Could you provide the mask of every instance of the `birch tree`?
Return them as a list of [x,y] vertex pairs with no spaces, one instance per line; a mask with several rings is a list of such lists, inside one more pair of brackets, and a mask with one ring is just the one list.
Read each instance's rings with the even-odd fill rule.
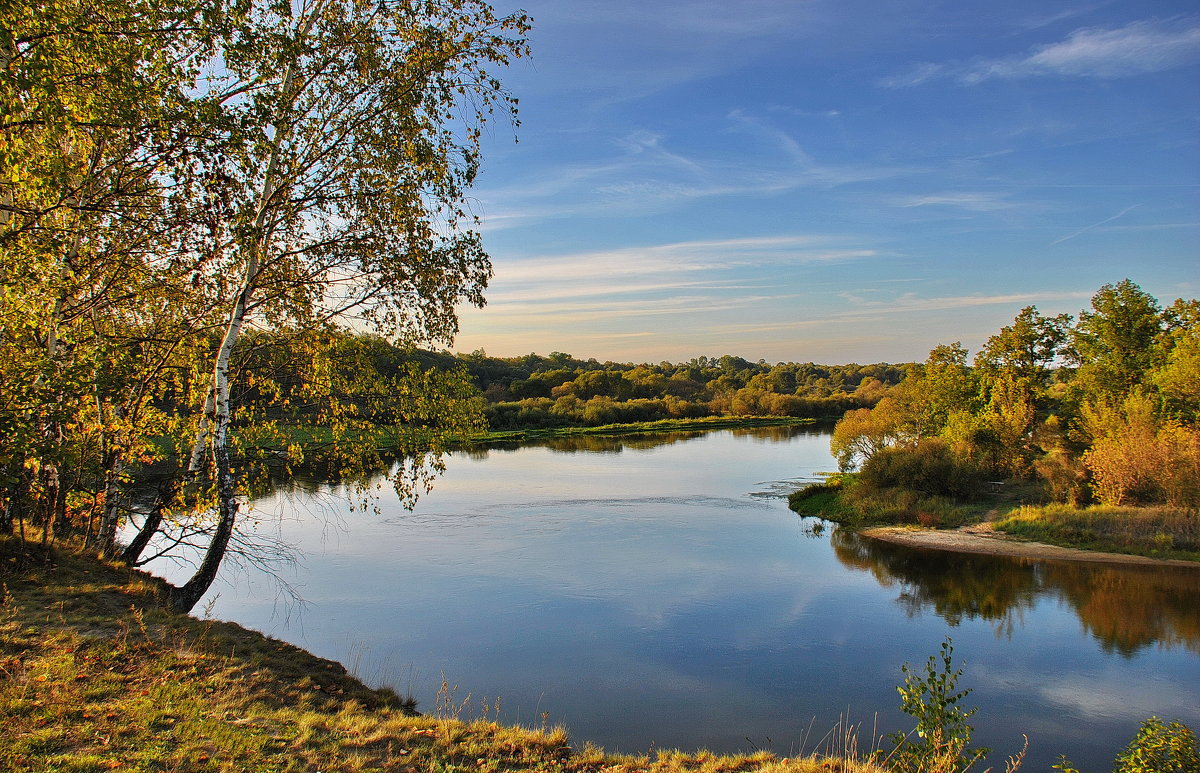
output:
[[[457,331],[456,307],[464,302],[480,305],[492,268],[467,210],[466,193],[479,168],[482,126],[497,111],[515,120],[516,103],[490,70],[526,53],[527,18],[521,13],[501,18],[480,0],[386,0],[370,3],[353,0],[299,0],[296,4],[252,2],[245,23],[231,32],[206,82],[213,101],[221,105],[229,130],[219,162],[231,213],[220,225],[224,248],[197,276],[226,307],[226,320],[214,356],[188,467],[193,476],[211,475],[216,491],[216,521],[209,546],[193,578],[173,593],[174,607],[190,610],[211,584],[233,534],[238,510],[237,482],[230,452],[236,406],[231,393],[232,364],[244,333],[250,328],[287,325],[303,329],[332,320],[366,326],[407,345],[449,343]],[[429,459],[415,446],[404,450],[418,454],[398,481],[403,489],[422,484]]]

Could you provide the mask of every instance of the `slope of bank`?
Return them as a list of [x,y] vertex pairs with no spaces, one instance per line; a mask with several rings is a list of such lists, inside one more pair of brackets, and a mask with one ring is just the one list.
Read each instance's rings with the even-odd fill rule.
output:
[[186,770],[191,771],[503,771],[536,770],[569,773],[650,773],[748,771],[813,773],[832,770],[873,773],[872,766],[839,758],[780,759],[765,752],[740,757],[660,751],[654,757],[610,755],[592,746],[574,749],[562,728],[529,729],[502,725],[471,705],[438,706],[445,717],[416,716],[410,704],[390,690],[369,689],[338,664],[233,624],[171,614],[156,603],[162,584],[142,573],[90,560],[65,550],[32,546],[10,537],[0,537],[0,726],[0,769],[18,771]]

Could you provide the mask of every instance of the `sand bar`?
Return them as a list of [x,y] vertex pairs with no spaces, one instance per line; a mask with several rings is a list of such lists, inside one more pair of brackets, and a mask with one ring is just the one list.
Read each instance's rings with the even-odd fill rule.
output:
[[980,523],[953,530],[938,530],[899,526],[870,527],[859,532],[866,537],[917,548],[1041,559],[1079,561],[1101,563],[1170,566],[1200,570],[1200,562],[1171,559],[1158,559],[1141,556],[1076,549],[1023,540],[995,531],[990,523]]

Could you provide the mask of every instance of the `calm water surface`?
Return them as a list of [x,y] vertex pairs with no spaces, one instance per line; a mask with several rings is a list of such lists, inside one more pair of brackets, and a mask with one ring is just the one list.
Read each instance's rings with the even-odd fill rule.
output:
[[301,608],[283,603],[271,582],[255,572],[230,570],[212,589],[211,614],[255,628],[345,663],[368,682],[391,684],[432,712],[443,676],[458,687],[457,699],[501,701],[503,720],[531,725],[564,723],[577,746],[587,740],[625,753],[665,747],[726,751],[771,748],[785,754],[814,751],[842,716],[862,725],[861,738],[912,726],[896,707],[901,663],[922,664],[949,635],[975,706],[976,741],[995,749],[989,762],[998,767],[1030,737],[1026,770],[1046,770],[1063,753],[1085,770],[1108,770],[1113,757],[1149,715],[1182,720],[1200,731],[1200,571],[1134,569],[921,552],[869,541],[789,512],[782,495],[832,467],[826,434],[779,429],[667,436],[629,442],[605,439],[456,454],[434,490],[409,513],[385,490],[374,512],[350,511],[336,486],[297,487],[255,505],[264,525],[303,549],[304,559],[286,575],[308,603]]

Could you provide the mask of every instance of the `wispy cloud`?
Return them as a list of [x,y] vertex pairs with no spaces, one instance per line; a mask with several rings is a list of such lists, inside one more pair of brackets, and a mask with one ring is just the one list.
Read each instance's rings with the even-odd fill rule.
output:
[[929,62],[920,62],[910,67],[903,72],[880,79],[879,85],[888,88],[898,89],[918,86],[930,81],[944,77],[953,69],[952,65]]
[[752,115],[741,109],[734,109],[728,115],[734,129],[755,138],[763,146],[762,159],[772,158],[786,160],[786,165],[778,168],[781,175],[790,182],[790,188],[809,187],[828,187],[883,180],[916,173],[923,171],[914,167],[894,164],[844,163],[823,163],[806,149],[788,132],[783,130],[768,120]]
[[1037,29],[1050,26],[1059,22],[1085,15],[1096,9],[1097,5],[1084,5],[1082,6],[1063,9],[1039,15],[1035,15],[1015,20],[1016,25],[1025,29]]
[[896,314],[951,310],[987,306],[1003,305],[1016,308],[1038,302],[1075,300],[1092,297],[1090,292],[1063,292],[1059,293],[1018,293],[994,295],[975,294],[962,296],[924,297],[916,293],[906,293],[898,297],[871,301],[860,295],[843,294],[850,307],[837,314],[843,317],[854,317],[866,312],[874,314]]
[[695,201],[722,197],[773,196],[804,189],[823,189],[906,176],[922,170],[894,164],[848,163],[824,163],[806,150],[796,139],[770,122],[735,108],[726,115],[725,131],[739,135],[735,155],[693,155],[675,149],[665,134],[638,129],[608,140],[607,147],[617,151],[604,159],[539,168],[537,177],[500,188],[477,190],[484,231],[496,231],[567,216],[625,217],[670,210]]
[[1140,203],[1129,206],[1112,216],[1063,236],[1050,242],[1050,245],[1056,245],[1077,237],[1118,219],[1124,216],[1141,205]]
[[674,276],[673,285],[691,283],[694,273],[722,271],[740,267],[779,264],[821,263],[851,261],[875,256],[876,251],[856,244],[846,237],[805,235],[782,235],[705,241],[701,240],[630,247],[521,260],[498,266],[494,287],[531,284],[542,286],[560,286],[599,280],[619,280],[624,283],[635,277]]
[[984,192],[944,192],[946,193],[918,194],[899,197],[892,200],[892,205],[905,208],[926,207],[948,207],[977,212],[989,212],[1014,208],[1018,205],[1011,201],[1003,194]]
[[762,56],[763,50],[789,43],[810,13],[809,4],[774,0],[741,0],[733,4],[720,0],[657,0],[651,4],[638,0],[574,0],[570,3],[554,2],[537,3],[533,36],[540,84],[576,92],[591,109],[642,99],[667,89],[732,70]]
[[1041,47],[1029,55],[1018,59],[985,63],[974,67],[962,76],[966,82],[975,82],[992,77],[1018,77],[1044,75],[1108,78],[1116,78],[1171,69],[1200,59],[1200,25],[1190,21],[1190,26],[1180,27],[1178,22],[1137,21],[1118,29],[1083,28],[1074,32],[1064,41]]
[[1113,79],[1167,70],[1200,61],[1200,24],[1194,18],[1165,20],[1141,20],[1113,29],[1091,27],[1075,30],[1063,40],[1037,47],[1022,55],[1006,58],[947,63],[921,62],[901,73],[882,79],[879,84],[889,88],[913,87],[937,79],[952,79],[964,84],[973,84],[995,78],[1016,78],[1050,76]]
[[872,259],[878,253],[855,238],[835,235],[784,234],[715,240],[695,240],[508,261],[499,258],[486,312],[489,329],[505,331],[524,340],[548,339],[569,329],[573,335],[636,335],[648,330],[683,335],[685,330],[698,333],[708,326],[746,320],[766,309],[795,302],[794,276],[801,266],[820,266]]

